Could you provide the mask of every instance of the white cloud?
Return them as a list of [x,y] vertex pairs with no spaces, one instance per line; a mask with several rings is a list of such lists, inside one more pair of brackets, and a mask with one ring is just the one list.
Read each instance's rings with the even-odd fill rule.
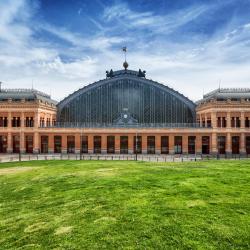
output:
[[[105,70],[112,68],[116,70],[122,68],[123,56],[119,48],[129,42],[128,55],[129,68],[137,70],[141,68],[147,71],[147,77],[163,83],[170,86],[194,100],[201,98],[203,90],[208,91],[218,87],[220,79],[223,87],[250,87],[249,69],[250,65],[250,53],[249,48],[250,36],[249,21],[237,27],[228,25],[227,30],[220,29],[218,33],[204,41],[191,42],[185,41],[181,43],[172,42],[164,37],[157,37],[150,40],[145,40],[147,33],[140,33],[140,37],[133,33],[118,33],[112,32],[114,27],[109,27],[108,22],[91,19],[99,28],[94,35],[89,36],[74,32],[62,27],[56,27],[45,22],[34,29],[31,25],[35,9],[24,0],[0,1],[0,69],[1,81],[5,82],[3,87],[30,87],[33,78],[35,88],[52,94],[54,98],[61,99],[75,90],[94,81],[105,78]],[[127,27],[131,29],[144,29],[145,27],[151,31],[164,35],[169,34],[176,29],[201,16],[215,6],[198,6],[163,16],[150,12],[136,12],[129,9],[127,5],[117,5],[105,10],[104,17],[110,22],[115,19],[116,28]],[[59,38],[68,44],[61,47],[51,42],[35,39],[33,35],[38,30],[48,32]],[[66,54],[68,60],[63,60]]]
[[107,6],[104,11],[104,17],[107,21],[111,21],[115,20],[118,21],[117,24],[121,24],[126,27],[130,29],[135,29],[133,28],[142,29],[150,29],[151,32],[156,33],[160,33],[164,32],[171,33],[176,29],[184,25],[197,18],[204,13],[215,6],[211,5],[205,5],[191,6],[187,9],[176,11],[176,12],[164,15],[158,15],[152,12],[139,12],[133,11],[129,8],[127,4],[123,3],[119,3],[112,6]]

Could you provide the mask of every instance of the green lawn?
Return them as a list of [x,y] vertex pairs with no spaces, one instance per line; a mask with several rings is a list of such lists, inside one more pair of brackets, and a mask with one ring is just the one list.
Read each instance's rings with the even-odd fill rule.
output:
[[221,161],[174,163],[151,163],[120,161],[39,161],[16,163],[0,163],[0,249],[228,249],[250,249],[250,161],[240,161]]

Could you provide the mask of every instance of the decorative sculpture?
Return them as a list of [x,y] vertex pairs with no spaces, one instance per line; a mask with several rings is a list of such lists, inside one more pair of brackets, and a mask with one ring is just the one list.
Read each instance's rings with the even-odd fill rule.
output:
[[138,77],[145,77],[146,71],[143,71],[140,69],[139,68]]
[[110,71],[106,71],[106,77],[109,78],[113,77],[114,75],[112,68]]

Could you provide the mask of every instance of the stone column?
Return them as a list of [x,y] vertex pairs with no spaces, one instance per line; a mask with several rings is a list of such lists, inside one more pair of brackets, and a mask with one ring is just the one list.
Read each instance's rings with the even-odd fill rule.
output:
[[175,153],[174,146],[174,135],[170,134],[169,137],[169,154],[174,154]]
[[157,154],[161,154],[161,135],[157,134],[155,136],[155,153]]
[[245,127],[245,116],[244,112],[241,112],[240,122],[240,126],[243,130]]
[[118,134],[119,135],[115,135],[115,152],[116,154],[120,154],[120,135]]
[[200,155],[202,152],[202,136],[198,134],[196,135],[195,144],[195,151],[197,152],[194,152],[198,155]]
[[39,119],[38,112],[35,112],[34,115],[34,127],[37,128],[39,127],[40,123]]
[[62,134],[62,139],[61,152],[63,153],[67,153],[67,134]]
[[200,127],[202,127],[202,117],[200,113],[199,117],[200,121]]
[[34,144],[33,153],[39,153],[40,152],[39,139],[39,134],[40,133],[36,132],[34,134]]
[[188,154],[188,135],[184,134],[183,136],[182,134],[182,148],[183,146],[182,150],[183,155],[184,154]]
[[81,135],[78,133],[74,135],[75,137],[75,153],[79,154],[81,149]]
[[205,112],[205,127],[207,127],[207,114]]
[[48,153],[54,153],[54,136],[50,134],[48,136]]
[[103,154],[107,154],[107,135],[102,135],[101,138],[101,153]]
[[24,132],[20,132],[19,134],[20,138],[20,151],[21,153],[25,153],[26,152],[25,141],[25,136]]
[[142,154],[147,154],[147,135],[142,135]]
[[231,133],[227,133],[226,138],[226,153],[227,157],[231,157],[232,155],[232,142]]
[[20,119],[20,125],[21,127],[25,127],[25,119],[24,112],[21,112],[21,118],[20,116],[21,121]]
[[231,128],[231,116],[230,112],[227,112],[227,119],[226,117],[227,121],[227,128]]
[[211,141],[212,149],[212,153],[213,155],[217,155],[218,151],[217,140],[217,135],[214,131],[212,134]]
[[213,128],[217,128],[217,117],[216,112],[212,112],[211,115],[211,123]]
[[11,112],[8,112],[8,128],[11,128],[12,127],[12,123],[11,125],[12,121],[12,116]]
[[129,154],[133,154],[134,141],[134,137],[135,135],[134,134],[130,135],[132,134],[128,135],[128,152]]
[[245,133],[241,133],[240,138],[240,155],[245,156],[246,154],[246,144],[245,137]]
[[13,152],[12,141],[12,134],[10,131],[7,135],[7,153],[12,153]]
[[94,140],[94,138],[92,134],[87,134],[88,138],[88,152],[89,154],[93,154],[94,146],[93,138]]

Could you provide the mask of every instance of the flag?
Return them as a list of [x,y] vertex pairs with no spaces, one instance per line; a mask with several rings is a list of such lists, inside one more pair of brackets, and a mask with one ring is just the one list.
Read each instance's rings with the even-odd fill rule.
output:
[[124,47],[121,49],[125,52],[127,52],[127,48],[125,47]]

